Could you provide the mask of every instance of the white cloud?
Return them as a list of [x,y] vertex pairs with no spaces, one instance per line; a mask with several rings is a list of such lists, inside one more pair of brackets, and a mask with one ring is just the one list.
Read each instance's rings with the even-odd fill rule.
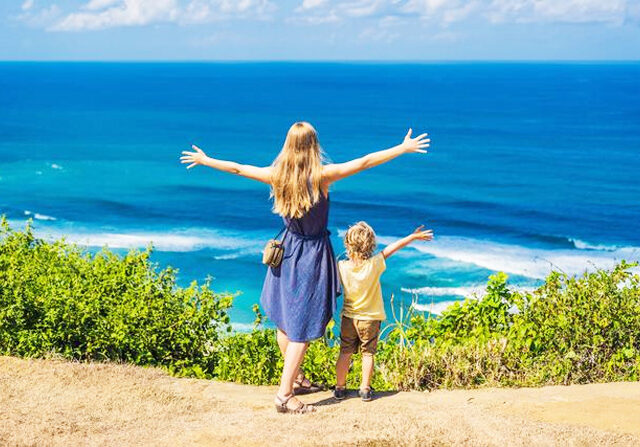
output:
[[348,17],[367,17],[373,15],[381,10],[391,2],[380,0],[358,0],[360,1],[344,2],[339,4],[338,9],[342,14]]
[[208,4],[213,11],[223,15],[228,15],[245,14],[250,13],[259,15],[264,13],[273,8],[273,6],[271,2],[267,0],[195,0],[190,3],[203,3]]
[[[580,23],[594,22],[620,24],[628,20],[640,17],[640,0],[354,0],[337,2],[330,2],[326,0],[304,0],[295,10],[299,18],[308,23],[325,23],[329,21],[341,21],[357,18],[378,18],[382,16],[395,16],[409,18],[417,18],[445,25],[470,19],[486,21],[493,23],[557,22]],[[322,19],[331,16],[331,20]]]
[[627,20],[631,21],[632,22],[640,22],[640,1],[635,1],[637,2],[627,5]]
[[[476,17],[480,16],[485,12],[491,9],[489,5],[490,1],[484,0],[472,0],[468,1],[462,0],[409,0],[400,9],[405,13],[416,16],[424,20],[429,20],[446,26],[453,23],[462,21],[473,15]],[[514,0],[509,4],[517,4],[522,0]]]
[[[348,19],[353,19],[371,17],[379,15],[384,15],[385,11],[393,12],[399,0],[361,0],[341,1],[334,4],[328,1],[322,0],[304,0],[300,6],[294,10],[299,14],[293,17],[299,21],[312,24],[319,24],[342,21]],[[291,23],[297,20],[290,20]]]
[[[364,28],[383,24],[380,20],[396,18],[405,24],[412,20],[419,19],[444,28],[451,24],[470,20],[497,23],[561,22],[572,23],[606,23],[615,25],[640,22],[640,0],[345,0],[298,0],[292,9],[281,12],[280,17],[285,23],[322,24],[361,20],[369,20]],[[273,18],[277,9],[275,0],[84,0],[78,7],[63,14],[61,9],[53,3],[46,7],[37,7],[38,0],[24,0],[21,4],[22,13],[17,18],[32,26],[41,26],[53,31],[101,30],[114,27],[139,26],[162,22],[184,24],[205,23],[233,19],[263,20]]]
[[334,11],[329,11],[328,13],[324,14],[303,15],[299,15],[292,17],[288,17],[286,20],[287,23],[302,23],[315,25],[338,22],[342,20]]
[[406,13],[416,14],[422,18],[428,18],[447,24],[463,20],[472,17],[481,17],[493,23],[513,22],[517,23],[534,22],[557,22],[580,23],[595,22],[618,23],[624,22],[629,8],[639,0],[472,0],[468,1],[458,0],[410,0],[400,7]]
[[328,0],[303,0],[302,5],[300,5],[298,9],[301,10],[308,10],[323,6],[327,4]]
[[89,0],[80,9],[67,15],[48,29],[55,31],[67,31],[98,30],[116,27],[131,26],[140,26],[153,23],[170,22],[187,24],[194,23],[201,23],[232,18],[247,18],[264,19],[276,8],[270,0],[191,0],[182,3],[178,0]]
[[512,2],[505,0],[492,0],[487,16],[492,22],[556,22],[579,23],[595,22],[622,23],[626,18],[628,8],[633,6],[634,0],[565,0],[561,1],[545,0],[523,0]]
[[116,2],[111,2],[103,0],[92,0],[83,7],[90,12],[77,12],[69,14],[53,26],[50,30],[60,31],[97,30],[121,26],[145,25],[153,22],[174,21],[178,14],[177,0],[124,0]]
[[100,10],[117,4],[122,3],[122,0],[92,0],[82,7],[82,9],[95,11],[96,10]]
[[622,22],[626,13],[627,1],[623,0],[609,0],[605,1],[599,0],[577,0],[560,2],[547,0],[539,0],[534,3],[534,16],[550,20],[556,20],[572,22]]
[[276,5],[269,0],[191,0],[182,11],[180,15],[179,22],[188,24],[193,23],[202,23],[220,20],[235,19],[245,19],[249,18],[261,20],[270,18],[270,16],[276,9]]
[[26,0],[22,3],[21,8],[23,11],[27,11],[31,9],[32,8],[34,4],[34,0]]
[[34,7],[34,2],[25,1],[22,6],[22,13],[14,17],[16,19],[24,23],[29,26],[37,28],[46,28],[59,19],[59,18],[62,13],[61,9],[55,4],[41,8]]

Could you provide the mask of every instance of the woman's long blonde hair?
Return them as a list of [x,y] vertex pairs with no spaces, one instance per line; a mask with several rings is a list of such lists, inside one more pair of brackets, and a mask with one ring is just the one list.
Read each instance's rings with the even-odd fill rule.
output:
[[272,164],[271,194],[274,199],[273,212],[285,217],[296,218],[302,217],[320,198],[322,178],[322,169],[324,158],[318,139],[316,130],[307,122],[297,122],[292,125],[287,134],[282,150]]

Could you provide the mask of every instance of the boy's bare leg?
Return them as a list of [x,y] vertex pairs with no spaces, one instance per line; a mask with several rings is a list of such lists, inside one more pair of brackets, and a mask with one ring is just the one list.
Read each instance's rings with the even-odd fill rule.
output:
[[336,387],[345,387],[350,364],[351,354],[349,353],[343,353],[341,352],[337,361],[336,366]]
[[374,370],[374,355],[370,354],[363,353],[362,358],[362,376],[360,388],[362,390],[370,388],[371,380]]

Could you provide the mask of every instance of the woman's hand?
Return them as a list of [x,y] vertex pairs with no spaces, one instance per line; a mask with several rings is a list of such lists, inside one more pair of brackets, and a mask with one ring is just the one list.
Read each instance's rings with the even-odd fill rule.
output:
[[424,133],[415,138],[411,138],[412,133],[412,129],[410,128],[401,145],[405,153],[428,153],[425,149],[429,147],[430,140],[431,139],[427,138],[428,134]]
[[431,241],[433,238],[433,231],[429,229],[430,230],[424,230],[424,225],[420,225],[419,227],[415,229],[411,236],[412,239],[415,240]]
[[187,169],[190,169],[198,165],[203,165],[208,158],[206,154],[200,148],[195,145],[192,145],[192,149],[196,152],[183,151],[180,159],[182,164],[188,164]]

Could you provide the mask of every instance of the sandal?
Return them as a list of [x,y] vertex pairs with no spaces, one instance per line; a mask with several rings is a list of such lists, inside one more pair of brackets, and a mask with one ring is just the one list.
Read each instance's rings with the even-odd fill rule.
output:
[[[293,391],[293,395],[301,395],[313,393],[322,391],[326,388],[323,385],[310,382],[304,375],[305,374],[300,374],[294,382]],[[304,385],[305,379],[310,385]]]
[[314,412],[317,410],[313,405],[305,404],[298,400],[298,406],[295,408],[290,408],[287,404],[294,397],[293,393],[283,400],[278,396],[276,394],[276,400],[279,402],[275,404],[276,409],[278,413],[301,414],[305,414]]

